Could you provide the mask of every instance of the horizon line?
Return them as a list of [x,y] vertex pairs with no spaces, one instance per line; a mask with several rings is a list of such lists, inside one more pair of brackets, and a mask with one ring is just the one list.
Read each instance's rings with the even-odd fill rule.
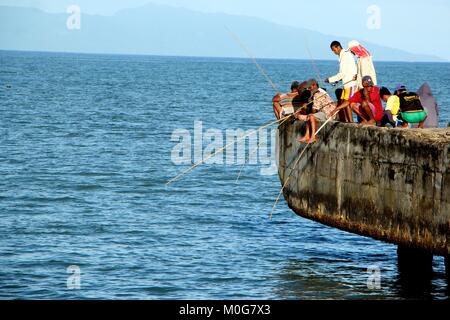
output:
[[[126,56],[149,57],[183,58],[224,59],[232,59],[251,60],[251,58],[247,56],[220,56],[186,55],[164,54],[140,53],[119,53],[97,52],[68,51],[35,50],[6,49],[0,48],[0,52],[36,53],[61,54],[83,55],[114,56]],[[450,63],[450,60],[439,61],[419,60],[386,60],[380,59],[378,60],[374,60],[374,62],[405,63],[428,63],[443,64]],[[309,58],[284,58],[255,57],[256,59],[261,60],[273,60],[296,61],[306,61],[310,62],[312,60]],[[332,59],[314,59],[314,61],[331,62],[335,62],[338,60]]]
[[[328,36],[349,38],[349,36],[340,36],[321,32],[321,31],[310,29],[306,27],[295,26],[272,21],[262,17],[254,16],[243,14],[232,14],[224,12],[205,12],[184,7],[185,6],[172,6],[174,5],[155,3],[151,1],[139,6],[124,8],[118,10],[112,14],[108,15],[104,15],[99,13],[86,13],[86,15],[104,17],[113,17],[122,11],[140,9],[150,5],[188,11],[208,15],[223,15],[237,17],[256,19],[263,21],[267,23],[279,26],[309,31],[316,32],[324,36]],[[446,58],[428,53],[417,53],[403,49],[383,44],[378,44],[378,45],[387,49],[391,49],[398,50],[411,55],[418,56],[424,56],[434,60],[385,60],[381,59],[377,61],[390,62],[432,62],[443,63],[450,62],[450,58]],[[45,10],[45,9],[32,6],[14,5],[0,5],[0,7],[18,8],[27,9],[33,9],[46,14],[55,15],[65,14],[65,12],[53,12]],[[298,59],[296,58],[266,58],[258,57],[258,59],[277,59],[296,60],[309,59],[307,58]],[[184,56],[187,57],[207,57],[214,58],[209,56]],[[333,61],[326,59],[315,59],[318,61]],[[132,55],[156,55],[154,54],[129,54]],[[228,58],[225,56],[213,56],[215,57],[224,58]],[[31,51],[40,52],[34,50],[22,50],[25,51]],[[14,49],[3,49],[6,50],[10,50],[14,51]],[[86,53],[84,52],[73,52],[76,53]],[[174,55],[168,54],[166,56],[172,56]],[[372,43],[372,41],[367,41],[368,43]],[[41,51],[44,52],[52,52],[50,51]]]

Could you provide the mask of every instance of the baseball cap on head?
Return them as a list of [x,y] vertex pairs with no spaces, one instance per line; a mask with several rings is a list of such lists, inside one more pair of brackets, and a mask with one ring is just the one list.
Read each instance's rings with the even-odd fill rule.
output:
[[374,86],[374,84],[371,76],[364,76],[362,79],[362,83],[366,82],[367,81],[369,86]]
[[408,90],[406,88],[406,86],[402,85],[398,85],[395,87],[395,91],[404,91]]

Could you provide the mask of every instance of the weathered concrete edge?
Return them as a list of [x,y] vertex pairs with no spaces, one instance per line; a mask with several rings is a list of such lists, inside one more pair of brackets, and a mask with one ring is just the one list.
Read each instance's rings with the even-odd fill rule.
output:
[[[420,223],[414,219],[404,219],[399,222],[397,217],[388,223],[380,221],[379,216],[368,223],[361,223],[361,221],[353,221],[344,213],[339,212],[335,214],[323,213],[323,208],[319,211],[318,206],[325,207],[328,203],[311,203],[311,197],[299,194],[293,190],[291,180],[284,189],[284,196],[290,208],[298,215],[325,225],[364,236],[391,243],[428,250],[438,255],[450,255],[450,219],[444,223],[435,223],[428,225],[420,219]],[[290,122],[280,126],[279,142],[280,153],[279,172],[282,185],[291,170],[286,168],[291,160],[284,154],[285,150],[292,148],[293,141],[296,137],[292,133],[298,133],[299,123]],[[397,130],[391,131],[392,134],[399,135],[406,139],[411,139],[420,134],[420,141],[425,144],[440,142],[444,139],[444,150],[447,163],[439,163],[448,169],[447,145],[449,129],[418,130]],[[325,131],[324,136],[329,135],[331,130],[338,127],[354,130],[360,130],[355,124],[332,123]],[[312,151],[306,152],[305,156],[309,157],[320,148],[316,148]],[[369,130],[382,130],[385,134],[387,129],[375,128],[369,128]],[[291,130],[291,135],[285,134]],[[438,196],[440,201],[445,200]],[[290,127],[295,126],[295,131]],[[387,230],[383,229],[388,224]],[[445,190],[441,190],[443,196]]]

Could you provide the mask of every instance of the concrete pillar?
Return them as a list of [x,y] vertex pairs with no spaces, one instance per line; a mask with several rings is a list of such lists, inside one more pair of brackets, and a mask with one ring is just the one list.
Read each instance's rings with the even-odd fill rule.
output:
[[429,252],[423,250],[399,245],[397,250],[398,258],[398,263],[399,271],[407,275],[422,276],[431,275],[432,271],[433,254]]
[[450,255],[448,255],[444,257],[445,261],[445,266],[446,274],[449,288],[450,286]]
[[416,299],[427,299],[431,298],[433,268],[432,270],[433,255],[426,251],[408,247],[401,246],[399,245],[397,250],[398,258],[399,284],[401,289],[400,293],[402,297]]

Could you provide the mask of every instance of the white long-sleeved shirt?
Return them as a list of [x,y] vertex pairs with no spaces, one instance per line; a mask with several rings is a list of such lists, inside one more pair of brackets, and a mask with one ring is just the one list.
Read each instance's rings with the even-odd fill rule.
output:
[[353,57],[352,53],[348,50],[342,49],[340,53],[339,62],[340,60],[340,66],[339,73],[333,76],[328,79],[330,83],[338,82],[342,80],[343,84],[344,84],[344,88],[351,88],[356,86],[357,82],[352,80],[358,72],[357,66]]
[[358,88],[361,89],[363,88],[362,83],[362,78],[365,76],[371,76],[372,79],[375,86],[377,85],[377,78],[372,56],[368,56],[366,57],[362,57],[358,58],[357,66],[358,72],[358,76],[357,80]]

